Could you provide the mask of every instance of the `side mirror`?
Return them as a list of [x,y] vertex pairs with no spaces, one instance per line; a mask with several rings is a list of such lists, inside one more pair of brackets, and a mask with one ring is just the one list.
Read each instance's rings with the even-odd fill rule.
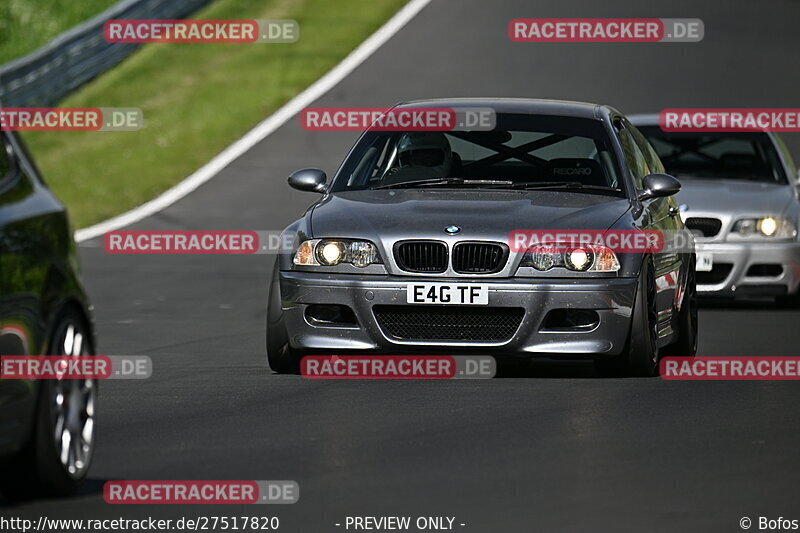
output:
[[680,182],[674,177],[668,174],[656,173],[646,175],[643,181],[644,190],[639,194],[638,198],[640,201],[655,198],[672,196],[679,192],[681,188]]
[[325,172],[319,169],[304,169],[296,171],[289,176],[288,183],[292,188],[302,191],[322,193],[325,193],[327,189],[326,183],[327,177]]

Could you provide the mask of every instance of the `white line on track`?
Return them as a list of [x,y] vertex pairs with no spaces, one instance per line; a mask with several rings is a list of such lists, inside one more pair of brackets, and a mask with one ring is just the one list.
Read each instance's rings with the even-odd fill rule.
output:
[[94,225],[75,232],[76,241],[82,242],[137,222],[166,208],[184,197],[215,176],[231,163],[284,124],[292,117],[337,85],[417,15],[432,0],[411,0],[380,28],[362,43],[330,71],[271,115],[192,174],[154,199],[143,204],[127,212]]

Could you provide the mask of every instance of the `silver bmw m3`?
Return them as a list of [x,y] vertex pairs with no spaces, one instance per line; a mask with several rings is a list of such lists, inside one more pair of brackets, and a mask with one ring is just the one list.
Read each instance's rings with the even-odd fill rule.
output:
[[797,171],[789,152],[778,135],[770,132],[665,132],[658,126],[658,115],[643,115],[631,118],[658,153],[668,172],[682,180],[682,189],[677,197],[686,226],[695,233],[697,257],[697,275],[698,291],[705,296],[748,298],[774,298],[797,293],[800,282],[800,244],[797,228],[800,206],[797,189]]
[[[267,317],[267,351],[269,366],[276,372],[297,372],[300,357],[309,354],[482,354],[523,358],[537,357],[593,359],[602,372],[656,375],[660,354],[694,355],[697,343],[697,311],[693,248],[619,246],[620,236],[649,232],[692,239],[682,224],[674,197],[681,184],[665,172],[654,150],[624,116],[611,107],[583,103],[513,99],[458,99],[411,102],[394,108],[489,108],[497,119],[491,131],[366,131],[357,142],[330,183],[322,169],[303,169],[289,177],[291,187],[323,195],[283,235],[297,244],[278,257],[272,278]],[[616,235],[615,245],[594,240],[562,238],[574,234]]]

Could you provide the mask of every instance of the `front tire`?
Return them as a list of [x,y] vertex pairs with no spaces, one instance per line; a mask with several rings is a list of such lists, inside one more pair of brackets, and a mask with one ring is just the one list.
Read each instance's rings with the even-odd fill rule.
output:
[[273,272],[273,276],[268,301],[266,332],[266,342],[267,362],[272,371],[279,374],[295,374],[299,373],[302,354],[290,346],[288,335],[284,321],[281,301],[278,263],[276,262]]
[[675,356],[694,357],[697,351],[698,341],[697,333],[698,331],[698,299],[696,287],[696,280],[694,259],[689,266],[686,289],[682,306],[677,319],[679,334],[678,340],[664,349],[664,355]]
[[651,258],[646,257],[642,264],[634,302],[631,325],[627,342],[622,355],[609,359],[602,359],[595,362],[596,369],[601,376],[614,376],[627,375],[645,377],[650,377],[658,375],[658,367],[659,351],[657,345],[657,332],[658,314],[656,304],[656,290],[654,269]]

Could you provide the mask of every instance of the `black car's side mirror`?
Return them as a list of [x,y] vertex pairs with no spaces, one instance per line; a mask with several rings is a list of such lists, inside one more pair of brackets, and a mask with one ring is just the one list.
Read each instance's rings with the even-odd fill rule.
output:
[[674,177],[670,175],[661,173],[653,173],[647,175],[643,180],[643,184],[644,190],[639,193],[638,197],[639,201],[655,198],[672,196],[681,190],[681,183]]
[[322,193],[326,192],[327,188],[326,183],[327,178],[326,174],[323,170],[310,168],[312,169],[304,169],[296,171],[289,176],[288,181],[289,185],[295,189],[302,191]]

